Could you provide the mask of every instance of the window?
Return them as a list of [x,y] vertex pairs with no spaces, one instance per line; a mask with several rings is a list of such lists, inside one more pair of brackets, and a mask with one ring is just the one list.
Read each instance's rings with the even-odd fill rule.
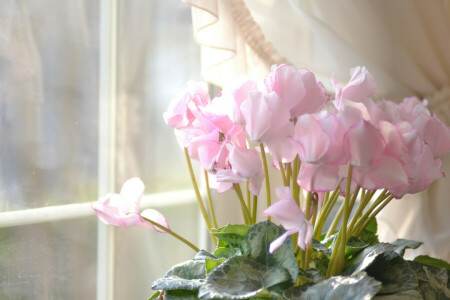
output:
[[169,237],[140,228],[112,228],[99,224],[89,204],[101,194],[118,189],[125,180],[134,176],[140,176],[146,185],[146,193],[141,208],[154,207],[163,212],[173,228],[198,242],[199,218],[187,176],[179,167],[186,165],[171,129],[164,124],[162,114],[171,99],[188,78],[200,79],[199,49],[192,39],[190,8],[179,0],[73,1],[42,0],[38,1],[3,1],[0,14],[0,299],[142,299],[149,296],[151,281],[162,275],[172,264],[192,257],[190,250]]

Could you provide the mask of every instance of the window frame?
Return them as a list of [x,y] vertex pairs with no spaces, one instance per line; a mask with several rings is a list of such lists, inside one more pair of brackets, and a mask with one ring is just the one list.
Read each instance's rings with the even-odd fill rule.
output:
[[[118,14],[119,0],[100,0],[99,42],[100,46],[99,57],[99,95],[98,99],[99,111],[98,119],[99,123],[98,158],[98,195],[100,196],[116,190],[116,133],[117,86]],[[91,206],[91,202],[84,202],[61,205],[43,207],[4,212],[0,212],[0,228],[14,227],[19,226],[63,221],[96,216]],[[97,300],[115,300],[115,239],[116,231],[114,227],[106,225],[99,221],[97,221]],[[196,196],[192,189],[152,194],[145,194],[141,200],[141,210],[148,208],[165,208],[179,205],[196,203]],[[198,229],[200,247],[207,249],[208,244],[207,230],[199,216]]]

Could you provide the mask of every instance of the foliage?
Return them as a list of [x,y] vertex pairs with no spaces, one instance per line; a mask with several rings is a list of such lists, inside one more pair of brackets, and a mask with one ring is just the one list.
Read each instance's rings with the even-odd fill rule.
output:
[[326,272],[332,251],[334,235],[327,239],[322,235],[321,241],[313,240],[310,265],[308,269],[299,268],[294,253],[292,239],[287,239],[273,254],[269,253],[270,243],[284,233],[284,229],[266,220],[251,226],[241,225],[228,225],[211,232],[218,238],[217,247],[213,254],[201,249],[193,259],[175,266],[167,272],[165,276],[152,284],[152,288],[157,291],[150,299],[289,299],[297,300],[318,299],[442,299],[450,297],[448,274],[448,263],[425,256],[420,256],[414,261],[403,260],[405,249],[418,247],[422,243],[400,239],[390,243],[376,243],[376,222],[371,223],[360,238],[353,237],[348,240],[345,250],[345,268],[341,275],[326,278]]

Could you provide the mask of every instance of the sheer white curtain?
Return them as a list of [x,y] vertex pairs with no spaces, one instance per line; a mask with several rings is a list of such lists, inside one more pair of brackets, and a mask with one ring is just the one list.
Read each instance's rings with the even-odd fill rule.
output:
[[[273,0],[217,0],[211,1],[191,0],[194,27],[195,37],[202,49],[202,64],[203,76],[208,80],[220,85],[228,78],[236,74],[247,73],[263,76],[272,63],[289,62],[297,66],[309,68],[327,85],[332,74],[343,83],[348,80],[350,68],[357,65],[366,65],[377,81],[377,97],[399,100],[406,96],[415,95],[429,100],[429,108],[449,125],[450,121],[450,36],[450,3],[445,0],[354,1],[304,0],[279,1]],[[391,240],[396,236],[419,240],[425,243],[416,253],[426,253],[450,260],[450,220],[446,215],[450,208],[448,197],[450,190],[449,180],[447,178],[433,184],[427,191],[390,204],[380,219],[381,239]],[[450,175],[450,160],[447,155],[443,169]],[[226,50],[231,54],[225,60],[220,53]]]
[[[0,0],[0,219],[2,213],[67,204],[95,201],[98,197],[99,91],[100,0],[39,0]],[[183,86],[187,78],[200,79],[200,57],[199,48],[192,39],[192,26],[190,8],[177,0],[125,0],[118,3],[117,88],[117,189],[127,178],[140,175],[146,185],[146,194],[167,192],[190,188],[187,168],[172,129],[165,125],[162,115],[172,98]],[[0,228],[0,299],[96,299],[97,239],[97,219],[93,216],[69,221],[49,222],[33,225]],[[193,252],[170,237],[141,228],[116,229],[116,269],[115,288],[116,299],[147,299],[151,294],[150,285],[153,280],[162,276],[170,266],[192,257]],[[198,216],[195,203],[186,203],[176,208],[168,202],[165,207],[159,208],[166,216],[172,228],[197,243]]]

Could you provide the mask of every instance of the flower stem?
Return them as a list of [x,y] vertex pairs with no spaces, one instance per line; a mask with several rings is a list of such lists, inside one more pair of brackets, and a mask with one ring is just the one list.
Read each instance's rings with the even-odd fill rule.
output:
[[234,183],[233,186],[236,193],[240,201],[242,211],[244,219],[246,225],[250,225],[252,220],[252,219],[249,212],[244,200],[244,199],[239,183]]
[[289,186],[289,182],[287,182],[287,180],[284,168],[283,163],[279,162],[280,173],[281,173],[283,184],[285,186]]
[[[341,272],[344,266],[345,256],[345,248],[347,241],[347,235],[346,237],[347,229],[347,224],[349,216],[350,202],[351,193],[350,192],[351,188],[352,172],[352,165],[350,165],[348,171],[346,189],[345,199],[343,205],[343,211],[344,217],[339,231],[338,238],[338,243],[336,243],[333,249],[332,257],[330,261],[329,269],[329,275],[333,275]],[[331,264],[331,270],[330,268]]]
[[363,216],[359,218],[352,230],[352,235],[355,236],[355,233],[361,231],[359,230],[361,227],[369,217],[370,215],[376,208],[386,197],[386,195],[387,191],[385,189],[378,197],[369,209],[365,212]]
[[293,170],[291,178],[292,182],[292,191],[293,197],[298,205],[300,206],[300,196],[299,198],[300,192],[300,187],[297,182],[297,179],[300,167],[300,160],[298,156],[295,157],[294,163]]
[[[347,232],[347,225],[350,213],[350,194],[352,175],[352,165],[349,166],[349,167],[347,179],[347,183],[345,199],[344,206],[344,216],[343,221],[341,225],[342,238],[340,246],[340,250],[338,259],[340,260],[340,265],[341,263],[343,267],[343,263],[345,259],[345,247],[348,239],[346,234]],[[352,196],[352,200],[353,202],[359,190],[359,186],[355,191],[353,197]],[[341,266],[339,266],[338,272],[340,272]]]
[[318,224],[314,229],[314,237],[316,240],[320,240],[321,235],[323,226],[329,214],[334,206],[336,201],[337,201],[339,195],[338,193],[340,185],[341,180],[339,180],[334,191],[327,201],[325,201],[320,213],[319,217]]
[[291,163],[287,163],[286,166],[286,180],[288,185],[288,187],[291,181],[292,170]]
[[253,203],[252,210],[253,208],[252,215],[252,223],[254,224],[256,223],[257,215],[257,210],[258,198],[255,194],[253,197]]
[[195,251],[198,252],[201,250],[192,243],[178,234],[174,232],[168,228],[159,224],[159,223],[153,221],[142,216],[141,216],[143,219],[149,222],[153,225],[163,230],[169,234],[176,238],[191,248]]
[[[345,205],[344,206],[345,203],[344,202],[334,220],[327,233],[327,237],[332,235],[338,224],[343,213],[344,213]],[[360,188],[358,185],[349,203],[348,202],[349,215],[351,211],[355,202],[357,196]]]
[[251,210],[251,196],[249,186],[249,182],[247,179],[246,184],[246,205],[248,209],[249,213]]
[[327,236],[327,238],[331,236],[335,230],[341,218],[344,211],[345,205],[345,201],[344,201],[341,206],[332,223],[327,232],[326,238]]
[[351,235],[356,222],[361,215],[364,209],[367,205],[373,196],[375,194],[376,190],[371,191],[367,191],[367,193],[364,189],[361,196],[361,202],[358,208],[358,209],[353,217],[348,229],[347,230],[347,234],[350,235]]
[[208,174],[206,170],[204,170],[204,174],[206,187],[207,196],[208,204],[211,216],[212,221],[214,228],[218,228],[216,219],[215,212],[212,200],[209,182],[209,178]]
[[[265,152],[264,147],[264,146],[261,142],[260,146],[263,163],[265,176],[266,190],[267,208],[271,206],[270,184],[269,177],[268,166]],[[270,221],[271,220],[270,216],[268,216],[268,220]]]
[[364,230],[376,216],[393,198],[393,195],[391,195],[387,197],[382,204],[378,206],[364,223],[360,228],[358,232],[355,236],[360,236]]
[[305,216],[308,221],[310,218],[310,210],[311,204],[312,194],[311,192],[307,192],[306,199],[306,203],[305,208],[306,208],[305,212]]
[[[184,148],[185,156],[187,162],[190,175],[193,187],[195,192],[199,207],[208,230],[209,233],[211,229],[212,228],[210,220],[205,208],[203,201],[200,194],[193,170],[191,162],[187,148]],[[213,242],[213,244],[216,244],[217,240],[215,236],[210,233],[210,236]]]
[[[310,218],[311,201],[312,197],[312,193],[308,191],[306,197],[306,210],[305,214],[306,220],[309,220]],[[311,248],[309,245],[305,250],[304,261],[303,259],[302,266],[305,271],[307,269],[309,264],[309,260]]]

